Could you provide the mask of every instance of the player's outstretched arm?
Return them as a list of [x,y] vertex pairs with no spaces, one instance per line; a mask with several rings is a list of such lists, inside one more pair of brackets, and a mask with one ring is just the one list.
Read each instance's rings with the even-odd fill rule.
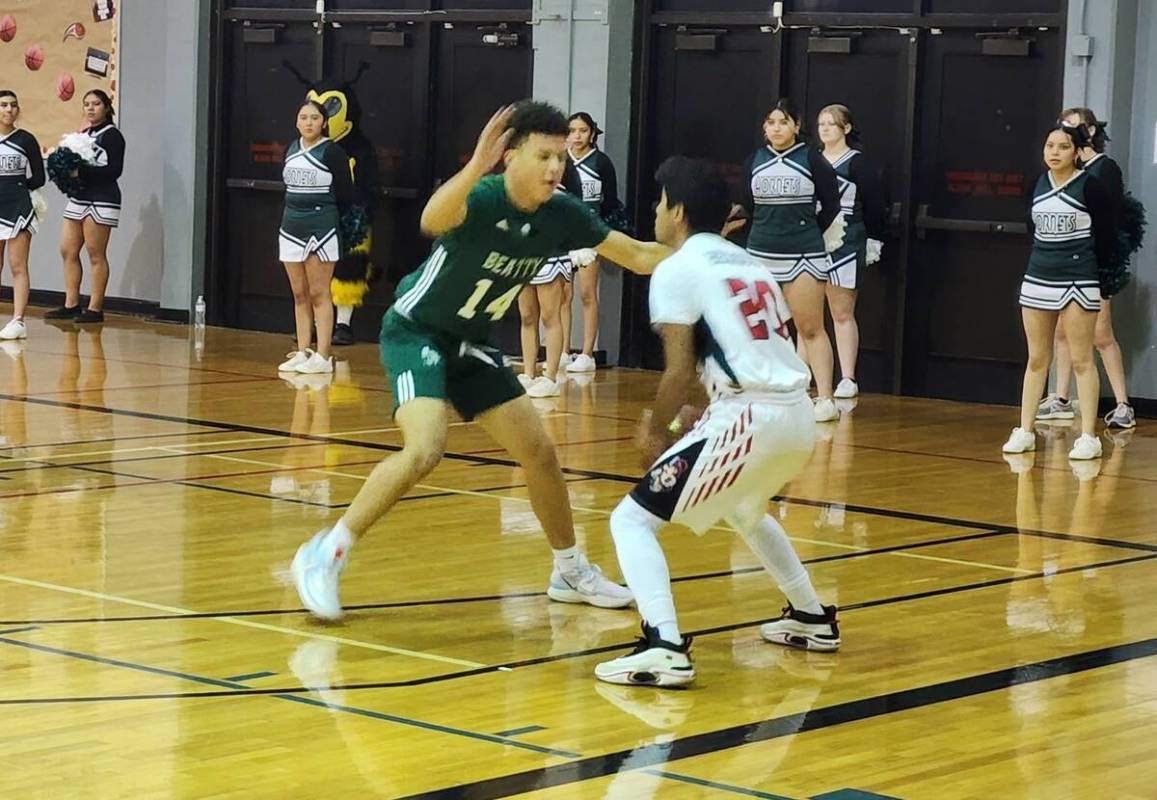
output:
[[664,323],[657,327],[663,342],[665,365],[651,414],[638,431],[639,446],[645,462],[650,463],[669,446],[672,434],[668,426],[675,420],[683,405],[690,397],[697,378],[697,365],[694,342],[694,327],[689,325]]
[[502,157],[513,131],[507,126],[515,108],[511,105],[498,109],[481,132],[471,159],[463,168],[433,194],[423,210],[420,222],[420,228],[423,234],[432,238],[440,236],[459,226],[465,221],[467,212],[466,202],[470,192],[480,179],[490,172]]
[[660,263],[674,252],[671,248],[656,242],[642,242],[617,231],[612,231],[605,240],[594,248],[599,255],[637,274],[650,275]]

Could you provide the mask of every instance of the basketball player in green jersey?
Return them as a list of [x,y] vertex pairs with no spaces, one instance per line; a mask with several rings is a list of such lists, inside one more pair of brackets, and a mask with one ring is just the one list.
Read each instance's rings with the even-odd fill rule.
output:
[[[493,328],[548,257],[573,250],[593,248],[598,254],[640,274],[648,274],[672,251],[660,244],[640,242],[611,230],[569,193],[556,193],[566,162],[567,119],[558,109],[543,103],[526,101],[497,111],[481,132],[470,162],[430,198],[421,216],[421,230],[437,240],[423,266],[400,282],[395,303],[382,320],[381,356],[393,388],[396,421],[404,439],[403,449],[378,463],[341,519],[300,546],[293,561],[292,574],[302,602],[316,617],[331,620],[342,616],[338,584],[352,545],[443,458],[451,407],[467,420],[475,420],[523,467],[531,505],[554,551],[554,567],[546,593],[556,601],[624,608],[633,601],[629,591],[604,577],[577,549],[567,490],[552,441],[512,371],[503,365],[501,354],[485,343]],[[500,160],[506,166],[503,175],[488,175]]]

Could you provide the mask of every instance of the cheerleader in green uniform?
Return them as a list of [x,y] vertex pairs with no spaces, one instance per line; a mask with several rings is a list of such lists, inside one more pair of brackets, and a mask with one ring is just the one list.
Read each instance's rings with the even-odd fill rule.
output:
[[29,132],[15,127],[20,111],[18,98],[14,92],[0,89],[0,270],[6,254],[12,272],[14,313],[12,318],[0,331],[0,341],[26,338],[24,318],[29,292],[28,258],[32,235],[37,231],[37,220],[30,193],[45,184],[45,171],[39,144]]
[[[339,230],[340,209],[348,205],[352,197],[352,180],[348,157],[341,147],[325,136],[327,121],[325,109],[314,101],[307,101],[300,109],[297,118],[298,139],[286,150],[283,174],[286,191],[285,207],[279,234],[279,249],[293,292],[296,327],[297,347],[279,367],[279,372],[332,373],[333,365],[330,349],[333,326],[333,309],[330,286],[335,264],[342,254]],[[308,349],[316,321],[317,351]]]

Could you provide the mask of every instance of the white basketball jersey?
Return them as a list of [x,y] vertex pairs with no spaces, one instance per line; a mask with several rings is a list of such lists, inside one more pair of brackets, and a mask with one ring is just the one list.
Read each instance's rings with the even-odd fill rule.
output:
[[791,318],[781,290],[765,266],[737,246],[715,234],[703,233],[692,236],[678,251],[659,265],[651,279],[649,298],[651,325],[668,324],[695,325],[701,379],[712,401],[743,394],[797,394],[807,389],[810,378],[808,369],[796,354],[785,323]]

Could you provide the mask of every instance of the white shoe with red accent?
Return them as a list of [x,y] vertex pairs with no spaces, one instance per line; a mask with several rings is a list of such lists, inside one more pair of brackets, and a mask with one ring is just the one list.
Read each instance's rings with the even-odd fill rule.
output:
[[291,572],[296,589],[303,604],[314,616],[327,621],[340,619],[343,613],[339,595],[339,580],[348,560],[348,550],[338,548],[328,540],[329,529],[323,529],[299,547],[291,565]]

